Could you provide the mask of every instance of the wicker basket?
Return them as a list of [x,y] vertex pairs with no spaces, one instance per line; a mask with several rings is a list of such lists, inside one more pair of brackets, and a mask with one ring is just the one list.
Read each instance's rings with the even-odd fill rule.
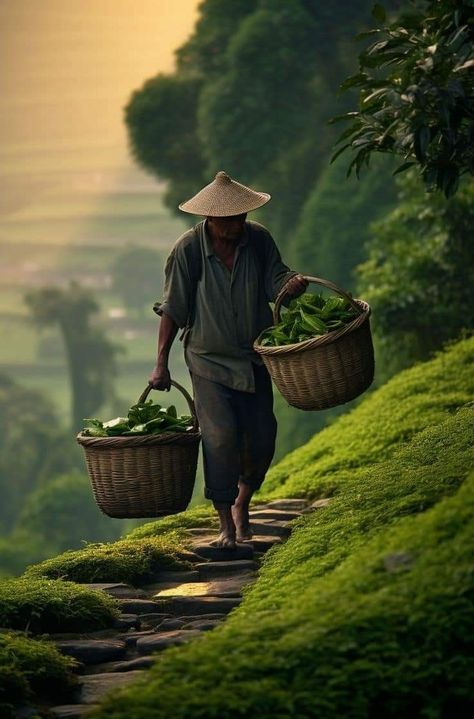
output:
[[[367,389],[373,381],[374,371],[374,355],[369,318],[371,311],[370,306],[362,300],[356,300],[330,281],[305,275],[306,280],[330,289],[345,298],[358,313],[358,317],[340,329],[328,333],[320,337],[289,345],[273,347],[260,345],[261,334],[255,341],[254,349],[262,358],[277,388],[290,405],[303,410],[321,410],[345,403],[355,398]],[[284,286],[275,301],[274,312],[274,324],[280,323],[280,307],[286,292]]]
[[[191,500],[195,479],[200,439],[200,433],[193,401],[187,391],[175,381],[170,383],[181,391],[187,400],[192,418],[193,430],[185,433],[171,432],[155,435],[104,437],[88,437],[79,432],[77,440],[84,448],[86,462],[95,499],[102,512],[113,518],[135,518],[158,517],[176,513],[185,510]],[[144,402],[152,388],[148,386],[139,398],[138,403]]]

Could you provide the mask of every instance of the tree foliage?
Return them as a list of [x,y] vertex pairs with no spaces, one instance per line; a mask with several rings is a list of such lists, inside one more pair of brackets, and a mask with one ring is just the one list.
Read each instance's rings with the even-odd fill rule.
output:
[[392,22],[387,21],[385,10],[378,3],[372,12],[380,27],[358,36],[374,40],[359,56],[359,72],[343,82],[342,89],[359,88],[359,107],[337,119],[350,120],[350,125],[337,140],[340,146],[333,159],[350,147],[355,153],[347,172],[355,170],[358,177],[364,162],[368,165],[373,152],[390,152],[404,159],[396,172],[402,172],[412,165],[418,166],[427,189],[439,188],[448,198],[456,193],[461,175],[474,174],[474,4],[472,0],[416,0]]
[[367,299],[373,308],[375,331],[379,347],[378,358],[386,376],[418,360],[427,358],[446,341],[457,337],[462,331],[474,328],[474,247],[472,241],[472,228],[474,224],[474,182],[464,184],[455,197],[448,200],[438,193],[427,195],[413,171],[400,184],[399,206],[383,220],[374,224],[371,238],[368,245],[368,260],[358,268],[360,295]]
[[74,282],[67,288],[49,287],[33,290],[25,295],[25,301],[29,308],[34,321],[41,327],[58,324],[63,336],[67,354],[72,392],[72,428],[78,431],[83,426],[83,419],[93,414],[113,392],[113,381],[116,371],[116,364],[115,360],[118,347],[107,339],[100,328],[91,324],[91,317],[98,312],[99,306],[88,292]]

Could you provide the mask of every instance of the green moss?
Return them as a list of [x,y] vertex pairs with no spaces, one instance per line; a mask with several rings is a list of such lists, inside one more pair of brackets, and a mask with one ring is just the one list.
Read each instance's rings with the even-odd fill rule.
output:
[[160,536],[170,531],[181,531],[190,528],[209,527],[218,528],[218,519],[215,511],[210,504],[195,507],[184,512],[147,523],[136,528],[126,536],[130,539],[138,539],[148,537]]
[[[465,485],[424,513],[400,518],[360,544],[331,571],[314,572],[309,544],[319,536],[324,511],[308,520],[306,578],[304,584],[288,575],[286,585],[273,581],[265,598],[260,591],[258,602],[252,601],[252,592],[222,628],[185,647],[167,652],[147,677],[147,682],[130,688],[106,702],[93,718],[124,719],[129,716],[230,718],[252,716],[268,719],[278,717],[383,718],[467,716],[474,705],[471,679],[474,668],[474,615],[471,608],[474,591],[473,557],[474,473]],[[299,533],[280,552],[273,553],[273,565],[284,553],[288,557]],[[345,543],[344,533],[331,533],[334,543]],[[301,569],[297,559],[292,567]]]
[[45,640],[34,640],[18,634],[5,633],[0,635],[0,715],[6,719],[15,716],[15,708],[28,701],[36,702],[44,700],[65,701],[68,697],[72,688],[76,685],[76,678],[72,671],[78,666],[74,659],[62,655],[53,644]]
[[267,474],[260,496],[261,500],[287,496],[313,498],[332,495],[350,472],[358,468],[385,460],[425,428],[438,424],[474,396],[474,337],[454,344],[431,361],[419,364],[402,372],[372,394],[355,409],[337,420],[302,447],[291,453]]
[[66,552],[58,556],[28,568],[24,577],[45,577],[57,579],[65,579],[77,582],[123,582],[137,585],[153,579],[162,570],[186,568],[189,555],[177,533],[169,532],[161,537],[136,540],[123,539],[114,543],[102,544],[91,544],[80,550]]
[[26,577],[0,580],[0,627],[24,630],[32,632],[51,632],[88,631],[110,626],[118,615],[117,603],[102,591],[94,591],[70,582]]

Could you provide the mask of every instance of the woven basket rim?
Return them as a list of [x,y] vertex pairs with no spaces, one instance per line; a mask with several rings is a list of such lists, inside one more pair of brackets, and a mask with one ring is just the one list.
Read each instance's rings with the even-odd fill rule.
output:
[[310,338],[301,342],[286,345],[270,346],[263,346],[258,343],[264,332],[268,331],[273,325],[264,329],[253,343],[253,347],[255,351],[262,355],[273,355],[280,356],[288,354],[293,354],[318,347],[328,345],[336,341],[342,337],[359,328],[369,319],[371,312],[371,308],[369,304],[363,300],[354,298],[354,301],[364,310],[361,314],[342,328],[326,334],[317,338]]
[[162,444],[171,444],[184,445],[201,439],[201,434],[200,430],[192,430],[185,432],[164,432],[160,434],[154,435],[120,436],[94,437],[85,435],[80,431],[76,436],[76,441],[85,448],[98,447],[105,448],[134,447],[152,446]]

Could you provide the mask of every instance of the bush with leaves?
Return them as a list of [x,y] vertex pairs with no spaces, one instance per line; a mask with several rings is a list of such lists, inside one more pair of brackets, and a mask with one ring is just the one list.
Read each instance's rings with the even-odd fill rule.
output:
[[375,40],[359,56],[359,72],[344,81],[342,89],[358,87],[360,91],[359,108],[336,119],[350,120],[351,124],[340,136],[338,143],[343,143],[332,159],[350,147],[356,153],[349,166],[348,173],[354,168],[358,176],[364,162],[368,165],[372,152],[389,152],[399,156],[404,160],[397,173],[417,164],[427,189],[439,188],[448,198],[456,193],[461,175],[474,175],[474,29],[472,0],[415,0],[392,21],[388,23],[384,8],[376,3],[373,13],[380,27],[360,35]]

